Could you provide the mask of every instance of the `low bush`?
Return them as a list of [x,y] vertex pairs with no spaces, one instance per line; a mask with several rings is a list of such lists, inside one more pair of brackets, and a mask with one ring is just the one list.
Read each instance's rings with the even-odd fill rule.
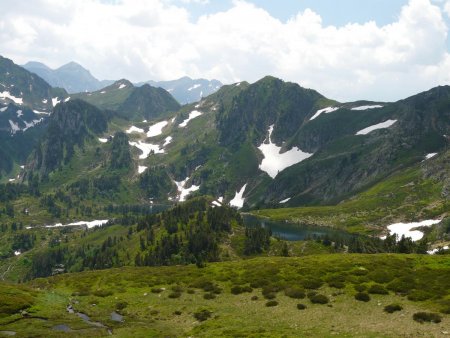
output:
[[116,303],[116,307],[115,305],[116,310],[120,310],[118,311],[125,309],[128,305],[128,303],[123,301],[124,302],[120,302]]
[[178,316],[182,314],[182,311],[176,310],[175,312],[174,310],[174,315],[178,315]]
[[310,296],[310,301],[315,304],[327,304],[329,302],[329,298],[326,296],[321,294],[317,294],[311,297]]
[[304,288],[309,289],[318,289],[323,285],[323,281],[321,279],[315,278],[308,278],[302,281],[301,282]]
[[355,286],[354,284],[354,289],[359,292],[363,292],[367,290],[367,286],[364,284],[356,284]]
[[174,299],[176,298],[180,298],[182,294],[183,293],[179,292],[174,291],[172,292],[168,295],[168,298]]
[[203,296],[203,298],[209,300],[217,298],[215,297],[217,296],[213,293],[211,292],[209,293],[205,293]]
[[97,290],[93,292],[93,295],[99,297],[107,297],[113,295],[113,292],[109,290]]
[[242,286],[236,285],[231,287],[231,293],[235,295],[237,295],[245,292],[249,292],[249,293],[253,291],[253,289],[249,286]]
[[266,306],[269,307],[277,306],[278,304],[278,302],[274,300],[269,300],[271,301],[266,302]]
[[388,290],[386,290],[386,289],[383,285],[379,284],[374,284],[369,287],[368,292],[370,294],[379,294],[384,295],[389,294]]
[[422,323],[427,322],[440,323],[442,319],[442,318],[439,314],[435,313],[423,312],[418,312],[413,315],[413,319],[418,322]]
[[329,286],[334,288],[341,289],[345,287],[345,283],[341,281],[329,281],[328,284]]
[[434,295],[431,293],[426,291],[420,290],[413,290],[409,292],[407,298],[412,301],[422,301],[427,300],[433,297]]
[[160,293],[165,290],[161,288],[152,288],[151,291],[153,293]]
[[193,315],[196,320],[201,321],[199,322],[205,321],[211,317],[212,313],[212,312],[206,309],[202,309],[202,310],[195,312]]
[[183,287],[179,285],[175,285],[171,287],[171,290],[175,292],[180,292],[180,293],[184,291]]
[[365,292],[358,292],[355,296],[355,298],[356,300],[366,302],[370,301],[370,295]]
[[305,310],[307,308],[306,305],[299,303],[301,304],[297,304],[297,309],[301,310]]
[[250,298],[252,299],[250,300],[255,301],[259,299],[259,297],[255,295]]
[[306,295],[304,289],[297,287],[292,287],[285,289],[285,295],[291,298],[297,299],[301,299],[305,298]]
[[398,311],[400,311],[404,308],[401,305],[397,304],[390,304],[384,307],[384,311],[388,313],[392,313]]

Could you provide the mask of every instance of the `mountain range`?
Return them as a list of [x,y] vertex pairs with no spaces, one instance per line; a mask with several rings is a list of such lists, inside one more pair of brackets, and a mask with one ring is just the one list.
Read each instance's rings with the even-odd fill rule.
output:
[[[86,69],[76,62],[70,62],[56,69],[52,69],[44,64],[36,61],[31,61],[22,66],[27,70],[37,75],[43,79],[49,84],[54,87],[64,88],[69,94],[98,91],[116,82],[112,80],[98,80]],[[195,102],[217,91],[223,84],[217,80],[193,79],[187,77],[183,77],[177,80],[167,81],[148,81],[135,84],[138,87],[148,84],[154,87],[160,87],[170,92],[179,103],[184,104]]]
[[[6,58],[0,56],[0,334],[30,336],[92,335],[143,336],[327,336],[330,332],[346,336],[440,336],[450,321],[448,248],[450,244],[450,86],[440,86],[395,102],[340,102],[311,89],[269,75],[253,83],[243,82],[225,85],[213,81],[184,79],[159,86],[153,83],[134,84],[124,78],[86,91],[75,92],[57,76],[52,80],[65,88],[57,87]],[[77,84],[95,83],[92,76],[74,64],[65,68]]]

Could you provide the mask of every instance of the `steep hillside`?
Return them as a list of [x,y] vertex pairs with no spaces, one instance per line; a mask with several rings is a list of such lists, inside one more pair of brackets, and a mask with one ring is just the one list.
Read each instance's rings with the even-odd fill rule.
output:
[[41,141],[28,164],[29,169],[37,173],[42,177],[46,177],[52,171],[56,169],[60,166],[69,162],[74,154],[76,146],[82,148],[87,138],[91,138],[103,132],[107,129],[108,117],[106,113],[91,105],[81,100],[71,100],[68,102],[57,105],[50,118],[48,128],[44,137]]
[[118,116],[131,120],[153,119],[167,115],[167,113],[178,110],[180,106],[172,96],[168,92],[161,88],[156,88],[146,85],[139,87],[134,87],[128,80],[120,80],[109,86],[98,91],[90,93],[81,93],[73,95],[72,97],[84,100],[102,109],[109,109],[118,112]]

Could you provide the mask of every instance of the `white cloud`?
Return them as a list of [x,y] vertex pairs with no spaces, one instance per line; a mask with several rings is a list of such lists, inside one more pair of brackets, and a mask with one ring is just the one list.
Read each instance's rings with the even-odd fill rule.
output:
[[[35,0],[24,2],[2,0],[2,15],[0,19],[0,53],[20,63],[36,59],[55,67],[72,60],[79,62],[100,78],[128,78],[134,81],[153,79],[171,79],[183,76],[217,78],[225,82],[233,82],[243,80],[254,81],[269,74],[316,89],[328,97],[344,100],[368,99],[381,100],[399,99],[439,84],[447,84],[450,77],[450,58],[446,45],[448,28],[443,16],[445,10],[450,16],[450,0],[445,5],[427,0],[410,0],[393,23],[381,27],[372,21],[364,24],[349,24],[341,27],[324,26],[320,15],[308,9],[299,13],[286,22],[280,21],[261,8],[241,0],[235,0],[229,10],[202,16],[194,22],[186,9],[167,0],[126,0],[116,1],[82,0]],[[182,0],[191,3],[204,3],[204,0]]]

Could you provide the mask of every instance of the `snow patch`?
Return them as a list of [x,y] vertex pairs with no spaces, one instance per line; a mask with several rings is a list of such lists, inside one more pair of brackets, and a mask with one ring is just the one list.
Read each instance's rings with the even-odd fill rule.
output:
[[46,228],[62,227],[73,226],[79,226],[84,225],[89,229],[94,227],[101,226],[109,222],[109,220],[95,220],[91,221],[80,221],[67,224],[57,223],[53,225],[45,225]]
[[47,99],[43,99],[42,102],[43,103],[45,104],[49,101]]
[[177,187],[177,189],[179,193],[178,201],[185,201],[187,196],[192,192],[196,191],[201,187],[193,184],[190,186],[192,187],[186,188],[186,184],[189,179],[189,177],[186,177],[186,179],[180,182],[174,181]]
[[52,104],[54,108],[59,102],[60,104],[60,99],[57,97],[53,98],[52,99]]
[[287,202],[292,198],[290,197],[285,199],[280,201],[279,204],[283,204]]
[[164,149],[160,148],[160,146],[158,145],[151,144],[140,141],[136,142],[129,142],[130,145],[136,147],[142,151],[142,153],[139,157],[139,159],[146,159],[152,151],[156,154],[159,153],[164,153]]
[[200,87],[202,85],[200,84],[195,84],[189,88],[188,87],[188,91],[191,91],[195,89]]
[[397,122],[397,120],[390,120],[390,119],[380,123],[376,124],[363,129],[357,132],[356,135],[365,135],[375,130],[388,128],[389,127],[393,125],[393,124]]
[[245,185],[238,191],[240,192],[236,192],[234,197],[229,203],[230,205],[238,208],[239,209],[243,207],[245,199],[243,197],[247,184],[243,184]]
[[159,135],[162,134],[162,130],[168,123],[168,121],[161,121],[149,127],[149,129],[147,133],[147,137],[154,137]]
[[146,172],[144,171],[148,168],[145,166],[138,166],[138,173],[140,174],[144,172]]
[[163,147],[164,147],[171,143],[172,139],[173,139],[172,136],[169,136],[165,138],[165,143],[164,141]]
[[41,119],[36,119],[31,121],[33,122],[22,121],[25,123],[25,128],[22,130],[25,131],[30,128],[33,127],[39,123],[44,119],[42,117]]
[[5,112],[8,108],[8,106],[0,108],[0,112]]
[[18,110],[16,111],[17,117],[19,117],[23,116],[23,114],[22,110]]
[[236,87],[240,86],[241,82],[237,82],[239,83],[236,83],[235,87],[236,85]]
[[108,139],[106,138],[98,138],[98,140],[102,143],[107,143],[108,141]]
[[426,160],[430,159],[438,154],[439,153],[430,153],[425,156],[425,160]]
[[11,133],[14,134],[18,131],[20,131],[21,130],[18,124],[15,123],[11,120],[9,120],[9,122],[11,129]]
[[179,127],[182,128],[186,127],[189,121],[197,117],[202,115],[202,113],[196,110],[193,110],[189,115],[189,117],[183,121],[183,122],[179,124]]
[[381,108],[384,106],[380,105],[362,105],[364,106],[360,106],[356,107],[350,109],[353,110],[354,110],[358,111],[372,109]]
[[11,92],[5,91],[4,92],[0,92],[0,99],[8,99],[16,103],[17,104],[23,104],[23,99],[18,97],[13,96],[13,95],[9,93]]
[[[418,227],[428,227],[437,224],[441,222],[441,220],[425,220],[421,222],[401,223],[397,223],[386,226],[390,234],[396,234],[400,239],[403,235],[406,237],[410,237],[414,241],[420,240],[423,236],[422,232],[418,230],[411,230]],[[384,236],[381,238],[383,239],[386,237]]]
[[119,85],[118,89],[122,89],[126,87],[126,85],[124,84],[120,84],[120,87]]
[[70,100],[70,96],[68,97],[64,100],[64,102],[68,102]]
[[33,110],[34,113],[40,115],[50,115],[50,113],[48,112],[43,111]]
[[17,256],[19,256],[21,253],[21,251],[17,250],[15,252],[14,250],[14,255]]
[[105,91],[101,91],[100,94],[105,94],[107,92]]
[[271,141],[271,135],[275,125],[271,125],[268,130],[269,134],[269,143],[265,143],[266,139],[258,148],[263,154],[264,158],[259,166],[259,168],[273,178],[275,178],[279,172],[283,171],[286,168],[302,161],[308,158],[314,154],[301,151],[298,147],[294,147],[290,150],[280,154],[281,148],[279,147]]
[[126,129],[126,133],[128,133],[129,134],[134,132],[139,133],[144,133],[144,130],[140,128],[133,126],[131,126],[127,131]]
[[339,109],[339,107],[327,107],[322,109],[321,109],[316,112],[310,119],[311,120],[315,119],[323,113],[327,114],[335,111]]
[[13,182],[17,179],[14,178],[12,178],[7,181],[12,182]]
[[438,252],[440,249],[447,250],[449,249],[449,246],[447,245],[445,246],[444,246],[440,248],[439,247],[434,249],[430,250],[427,251],[428,254],[432,255]]
[[23,169],[25,168],[25,165],[20,165],[20,168]]

